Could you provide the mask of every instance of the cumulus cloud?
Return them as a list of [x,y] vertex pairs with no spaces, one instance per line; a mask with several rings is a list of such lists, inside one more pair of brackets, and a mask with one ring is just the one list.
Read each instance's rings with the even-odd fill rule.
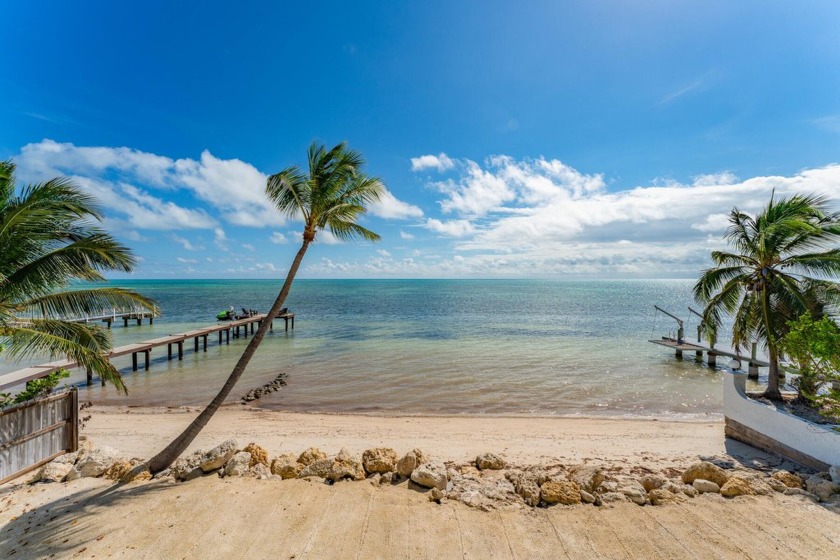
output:
[[283,244],[288,243],[287,237],[281,232],[274,231],[269,238],[272,243],[279,244]]
[[467,220],[455,220],[443,221],[431,218],[426,221],[424,227],[430,230],[443,235],[453,237],[463,237],[472,234],[475,230],[474,226]]
[[402,230],[400,230],[399,235],[400,233],[400,238],[404,240],[412,240],[416,237],[415,236]]
[[418,207],[399,200],[389,191],[385,190],[379,201],[372,203],[369,207],[369,211],[372,215],[387,219],[398,219],[421,218],[424,212]]
[[453,168],[455,166],[455,162],[442,152],[438,155],[424,155],[417,157],[411,158],[411,170],[415,172],[430,169],[435,169],[440,172],[443,172]]
[[173,241],[181,245],[185,250],[189,251],[193,251],[202,250],[203,247],[193,245],[191,241],[185,238],[176,235],[172,235],[171,238]]

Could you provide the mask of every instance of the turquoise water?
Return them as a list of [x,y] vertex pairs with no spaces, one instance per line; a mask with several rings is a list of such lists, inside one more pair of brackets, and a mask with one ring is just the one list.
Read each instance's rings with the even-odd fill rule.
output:
[[[691,360],[677,361],[670,350],[648,343],[648,339],[675,331],[675,321],[653,313],[654,302],[686,318],[692,282],[681,280],[622,281],[410,280],[297,280],[286,304],[296,315],[296,330],[284,333],[282,320],[266,339],[233,394],[231,401],[285,371],[289,386],[259,402],[263,407],[299,411],[429,414],[509,414],[686,417],[718,417],[721,409],[721,373]],[[117,360],[130,392],[128,396],[118,395],[111,386],[83,388],[82,398],[98,403],[137,405],[204,405],[222,384],[248,340],[241,339],[219,346],[211,335],[208,352],[193,353],[191,343],[186,344],[185,360],[166,361],[165,347],[153,351],[151,371],[131,372],[130,356]],[[134,289],[156,299],[164,314],[151,326],[115,326],[112,331],[116,346],[215,323],[215,313],[230,306],[268,310],[281,281],[200,281],[120,281],[115,284]],[[687,333],[693,333],[697,322],[687,324]],[[75,372],[74,381],[82,380],[82,372]],[[15,369],[5,362],[2,371]]]

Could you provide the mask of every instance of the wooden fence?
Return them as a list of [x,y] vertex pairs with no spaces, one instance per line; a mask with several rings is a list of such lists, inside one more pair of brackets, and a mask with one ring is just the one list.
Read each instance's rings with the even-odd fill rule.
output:
[[0,484],[4,483],[41,466],[66,452],[72,452],[78,450],[78,394],[76,388],[44,398],[20,404],[0,411]]

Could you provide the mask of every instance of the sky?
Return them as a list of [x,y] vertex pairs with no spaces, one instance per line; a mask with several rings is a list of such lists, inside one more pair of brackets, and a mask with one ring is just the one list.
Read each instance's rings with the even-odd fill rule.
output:
[[380,243],[341,243],[324,231],[307,254],[299,276],[313,278],[692,278],[710,264],[709,251],[722,247],[727,213],[734,207],[754,213],[775,194],[815,192],[840,199],[840,3],[833,1],[706,1],[654,0],[398,2],[82,2],[10,0],[4,4],[4,30],[0,41],[0,158],[15,160],[20,184],[65,175],[98,198],[106,216],[104,226],[139,256],[134,278],[275,278],[284,276],[300,243],[301,221],[281,217],[263,197],[266,177],[291,165],[302,165],[312,140],[331,146],[345,140],[366,157],[366,172],[381,179],[388,191],[362,223],[382,236]]

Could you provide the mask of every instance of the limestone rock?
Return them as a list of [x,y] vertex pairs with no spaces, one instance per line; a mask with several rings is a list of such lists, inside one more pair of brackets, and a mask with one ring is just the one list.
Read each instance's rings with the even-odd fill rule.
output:
[[774,478],[770,477],[764,481],[776,492],[783,493],[788,487],[782,482]]
[[654,489],[660,488],[667,480],[666,478],[660,475],[648,475],[639,480],[646,492],[649,492]]
[[153,479],[147,463],[137,460],[138,461],[132,461],[132,467],[120,477],[120,482],[124,483],[145,481]]
[[607,492],[600,494],[601,503],[609,503],[622,502],[627,501],[627,497],[623,493],[619,492]]
[[440,503],[440,502],[445,496],[444,492],[437,488],[432,488],[428,495],[430,501],[436,502]]
[[447,482],[446,468],[441,462],[433,461],[419,466],[411,473],[411,480],[421,486],[443,490],[446,488]]
[[[249,474],[257,478],[262,480],[267,479],[271,476],[271,472],[268,466],[261,462],[258,462],[250,468]],[[252,455],[252,461],[253,459],[253,453]]]
[[710,481],[716,483],[720,487],[724,486],[730,476],[721,468],[707,461],[692,464],[682,475],[682,481],[686,484],[691,484],[698,478]]
[[733,476],[720,488],[721,495],[728,498],[744,495],[754,495],[755,493],[748,480],[738,476]]
[[203,454],[200,450],[186,457],[178,457],[171,467],[171,474],[176,480],[185,481],[191,480],[202,475],[204,471],[200,467],[201,461]]
[[784,470],[773,472],[771,478],[782,483],[787,487],[792,488],[804,488],[804,482],[802,478],[797,475]]
[[234,439],[229,439],[205,453],[201,457],[198,466],[205,473],[216,470],[225,466],[232,456],[236,453],[237,447],[237,443]]
[[698,478],[696,478],[692,484],[695,489],[701,494],[708,493],[720,493],[720,486],[714,482]]
[[514,488],[513,484],[505,478],[500,477],[488,479],[481,477],[456,475],[449,483],[446,493],[447,498],[459,501],[470,507],[479,509],[483,511],[490,511],[502,507],[516,506],[521,505],[521,501]]
[[253,468],[256,464],[261,464],[268,468],[269,464],[269,454],[265,449],[257,444],[252,442],[247,445],[243,450],[243,451],[251,454],[250,467]]
[[423,451],[418,448],[414,448],[412,451],[416,457],[418,466],[427,462],[430,461],[430,457],[426,455]]
[[298,475],[303,468],[303,465],[297,462],[296,456],[292,453],[285,453],[277,457],[272,461],[270,469],[272,474],[281,476],[282,479],[286,479],[297,478]]
[[829,499],[831,495],[835,490],[834,484],[830,481],[822,478],[816,475],[813,475],[805,481],[806,490],[810,493],[816,495],[821,501],[825,501]]
[[481,470],[502,470],[505,466],[505,461],[497,455],[492,453],[483,453],[478,455],[475,461],[477,468]]
[[249,471],[252,456],[250,452],[241,451],[234,454],[228,462],[226,463],[224,472],[226,476],[245,476]]
[[368,474],[394,472],[398,459],[396,451],[390,448],[381,447],[365,450],[362,456],[362,461],[364,469]]
[[416,454],[414,451],[410,451],[396,463],[396,471],[402,478],[409,478],[414,470],[420,463]]
[[568,505],[579,504],[581,501],[581,491],[579,485],[572,481],[547,481],[540,488],[540,497],[542,501],[548,504],[558,504]]
[[583,490],[580,490],[580,497],[582,502],[584,503],[591,504],[596,502],[596,497],[589,493]]
[[325,478],[334,482],[347,479],[356,480],[364,480],[366,476],[362,462],[355,457],[346,449],[342,449],[337,456],[335,460],[332,464],[329,472]]
[[126,460],[122,459],[115,462],[106,469],[102,476],[111,480],[118,481],[122,479],[132,468],[133,464]]
[[651,490],[648,494],[648,499],[652,505],[662,505],[672,503],[679,501],[678,495],[668,490],[661,488]]
[[333,461],[329,459],[323,458],[314,461],[306,465],[298,474],[298,478],[317,477],[326,479],[331,471]]
[[642,486],[626,486],[621,488],[620,489],[620,493],[624,494],[629,500],[639,505],[645,505],[647,502],[647,493]]
[[42,467],[36,478],[39,481],[47,483],[56,482],[61,482],[73,468],[73,463],[68,463],[56,462],[55,460]]
[[109,447],[100,447],[94,449],[88,453],[81,455],[74,466],[74,470],[78,471],[80,477],[96,477],[100,476],[114,463],[121,459],[121,455],[119,451]]
[[515,493],[520,496],[527,505],[534,507],[539,504],[541,497],[541,491],[540,484],[548,481],[541,480],[540,473],[514,471],[508,471],[505,476],[513,485]]
[[811,493],[799,488],[792,488],[788,487],[782,492],[786,495],[798,495],[803,496],[811,500],[815,501],[819,501],[819,497]]
[[572,468],[569,475],[570,480],[577,483],[580,488],[590,493],[594,493],[604,480],[605,476],[600,468],[593,466],[580,466]]
[[380,475],[379,482],[380,485],[385,485],[392,484],[395,480],[399,482],[399,474],[391,472],[393,473],[385,473]]
[[81,451],[74,452],[66,453],[59,456],[52,461],[52,463],[63,464],[68,464],[71,466],[73,466],[77,460]]
[[301,453],[297,460],[299,462],[305,467],[315,462],[315,461],[322,460],[327,458],[327,456],[324,452],[317,448],[311,447]]

